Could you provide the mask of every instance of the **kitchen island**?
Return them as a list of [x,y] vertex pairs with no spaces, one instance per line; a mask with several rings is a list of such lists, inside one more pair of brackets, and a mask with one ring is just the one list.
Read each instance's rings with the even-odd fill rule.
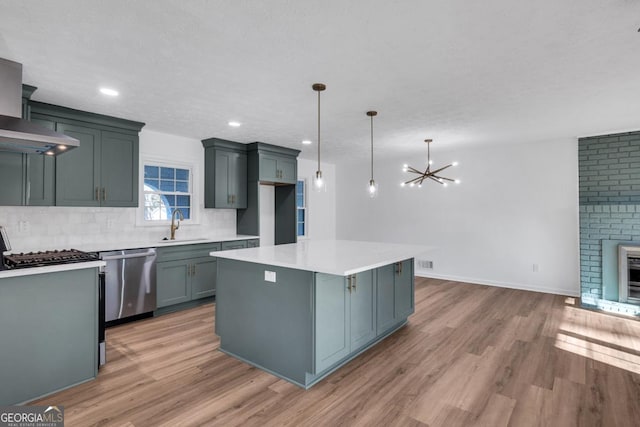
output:
[[226,353],[304,388],[308,388],[406,324],[408,316],[414,312],[414,257],[431,249],[422,246],[350,241],[309,241],[299,243],[210,253],[218,259],[215,332],[220,336],[220,350]]
[[101,261],[67,264],[0,271],[0,392],[0,405],[10,405],[21,404],[95,378],[97,374],[98,348],[98,269],[105,264]]

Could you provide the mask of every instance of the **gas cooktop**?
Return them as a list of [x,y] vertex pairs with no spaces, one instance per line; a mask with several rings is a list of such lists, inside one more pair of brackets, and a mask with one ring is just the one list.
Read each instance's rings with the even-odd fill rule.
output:
[[34,267],[74,263],[100,260],[98,254],[84,252],[74,249],[64,250],[60,250],[11,254],[4,256],[5,266],[10,269]]

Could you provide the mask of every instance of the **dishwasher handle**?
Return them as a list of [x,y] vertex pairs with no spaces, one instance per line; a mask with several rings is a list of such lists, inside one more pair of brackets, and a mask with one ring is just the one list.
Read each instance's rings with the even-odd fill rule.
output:
[[142,258],[151,256],[155,256],[156,254],[155,250],[152,250],[144,253],[128,254],[117,255],[107,256],[102,256],[101,259],[105,261],[112,260],[128,259],[135,258]]

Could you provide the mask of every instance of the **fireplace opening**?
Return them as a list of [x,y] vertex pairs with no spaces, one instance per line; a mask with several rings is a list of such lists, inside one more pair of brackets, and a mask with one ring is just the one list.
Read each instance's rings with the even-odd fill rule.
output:
[[628,256],[628,298],[633,300],[640,301],[640,257],[634,257]]
[[640,246],[619,245],[618,262],[619,260],[619,302],[640,304]]

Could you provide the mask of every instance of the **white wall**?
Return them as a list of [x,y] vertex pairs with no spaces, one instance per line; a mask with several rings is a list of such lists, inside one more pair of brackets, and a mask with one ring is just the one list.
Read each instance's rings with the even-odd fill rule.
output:
[[336,166],[328,163],[322,163],[321,166],[323,177],[327,184],[327,188],[325,192],[316,192],[312,190],[313,178],[317,170],[317,161],[298,158],[298,179],[305,179],[307,184],[306,186],[307,198],[307,238],[319,240],[328,240],[336,238],[336,190],[339,186],[336,179]]
[[[421,158],[388,158],[376,161],[376,180],[379,184],[380,196],[376,199],[369,199],[366,193],[369,170],[368,163],[337,165],[337,179],[340,184],[337,194],[337,237],[343,239],[410,243],[434,246],[434,250],[423,257],[434,262],[433,270],[416,269],[418,275],[571,295],[579,295],[577,140],[563,140],[529,145],[520,144],[443,152],[436,148],[432,153],[433,166],[440,167],[456,159],[460,166],[449,168],[444,176],[461,178],[462,183],[444,188],[433,182],[425,183],[422,188],[402,188],[398,185],[408,176],[401,171],[403,162],[419,169],[426,163],[426,151]],[[534,273],[534,264],[538,264],[538,271]]]
[[[149,241],[159,240],[169,234],[169,226],[165,224],[158,226],[141,226],[139,208],[46,207],[14,207],[0,206],[0,225],[6,226],[14,251],[24,251],[50,249],[59,249],[90,245],[94,242],[116,243],[136,240]],[[190,225],[183,223],[177,233],[179,237],[222,236],[236,233],[236,219],[235,210],[205,209],[203,195],[204,153],[201,141],[142,129],[140,136],[140,182],[142,182],[142,163],[145,158],[188,164],[195,164],[194,173],[194,189],[198,202],[194,209],[198,224]]]

